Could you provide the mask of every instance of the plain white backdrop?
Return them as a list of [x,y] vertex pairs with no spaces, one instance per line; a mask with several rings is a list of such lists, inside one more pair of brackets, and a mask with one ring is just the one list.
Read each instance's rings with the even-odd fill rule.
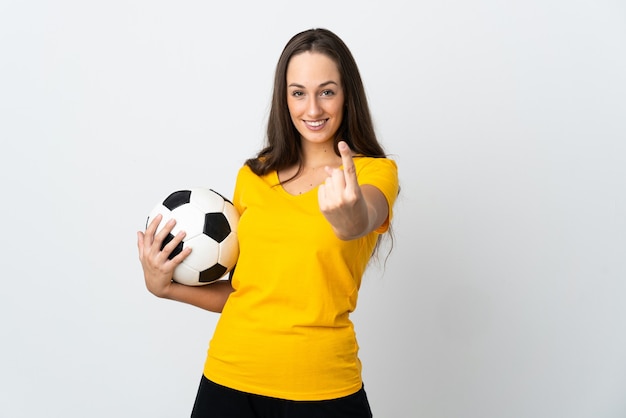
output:
[[1,1],[0,6],[0,152],[2,238],[0,308],[0,416],[5,417],[188,417],[217,315],[151,296],[144,288],[134,236],[157,199],[180,187],[208,186],[230,196],[238,167],[262,145],[275,64],[285,43],[294,33],[313,27],[329,27],[345,40],[360,65],[380,140],[399,165],[402,190],[396,208],[394,248],[385,268],[373,266],[363,282],[356,321],[366,387],[376,418],[624,418],[626,411],[626,7],[621,0],[431,1],[206,2],[202,1]]

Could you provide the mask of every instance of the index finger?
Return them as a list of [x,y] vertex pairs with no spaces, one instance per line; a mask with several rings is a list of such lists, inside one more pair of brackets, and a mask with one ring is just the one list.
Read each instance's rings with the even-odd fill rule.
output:
[[147,226],[146,228],[145,235],[149,235],[154,236],[159,225],[163,217],[164,216],[160,213],[155,216],[154,217]]

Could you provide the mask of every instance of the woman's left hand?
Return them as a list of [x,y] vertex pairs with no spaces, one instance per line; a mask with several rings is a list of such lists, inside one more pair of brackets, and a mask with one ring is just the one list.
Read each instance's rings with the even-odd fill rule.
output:
[[337,236],[344,240],[353,239],[368,233],[369,218],[368,213],[368,206],[357,180],[356,169],[352,157],[352,151],[344,141],[339,141],[338,147],[342,160],[343,169],[326,167],[328,176],[324,183],[318,187],[318,202],[320,209],[333,228]]

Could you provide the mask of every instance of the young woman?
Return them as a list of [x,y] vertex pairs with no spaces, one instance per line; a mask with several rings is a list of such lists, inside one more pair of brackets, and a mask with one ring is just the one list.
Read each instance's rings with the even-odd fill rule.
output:
[[231,278],[203,287],[188,287],[171,281],[174,268],[189,254],[189,249],[168,261],[168,255],[184,237],[184,231],[161,250],[162,241],[173,228],[173,220],[157,234],[158,216],[138,238],[138,249],[148,290],[157,296],[191,304],[221,314],[211,342],[192,417],[298,417],[372,417],[363,385],[356,336],[349,315],[355,309],[362,275],[382,235],[389,230],[393,206],[399,189],[396,163],[386,156],[376,137],[359,71],[350,51],[339,37],[326,29],[311,29],[295,35],[285,46],[277,65],[265,147],[239,170],[232,201],[241,214],[238,229],[240,256]]

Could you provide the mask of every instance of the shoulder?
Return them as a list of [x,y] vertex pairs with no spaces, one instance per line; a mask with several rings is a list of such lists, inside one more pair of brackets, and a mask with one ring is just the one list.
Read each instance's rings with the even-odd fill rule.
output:
[[237,178],[239,179],[258,178],[259,176],[253,172],[252,168],[246,163],[241,166],[238,171]]
[[386,197],[391,207],[392,206],[398,194],[399,190],[398,170],[396,162],[392,159],[388,158],[375,158],[371,157],[355,156],[353,159],[355,165],[358,182],[361,185],[372,185],[379,189]]
[[249,165],[248,164],[244,164],[239,168],[238,173],[239,176],[249,174],[247,173],[252,173],[252,171]]
[[392,159],[388,158],[382,158],[366,157],[357,155],[353,159],[357,173],[357,176],[368,176],[373,175],[377,177],[387,177],[391,179],[397,179],[398,173],[397,175],[398,170],[396,162]]
[[260,181],[263,183],[272,184],[276,184],[276,172],[272,170],[268,174],[260,175],[256,174],[253,170],[248,164],[243,164],[239,169],[237,176],[237,184],[241,185],[243,184],[248,185],[252,184],[256,184]]

